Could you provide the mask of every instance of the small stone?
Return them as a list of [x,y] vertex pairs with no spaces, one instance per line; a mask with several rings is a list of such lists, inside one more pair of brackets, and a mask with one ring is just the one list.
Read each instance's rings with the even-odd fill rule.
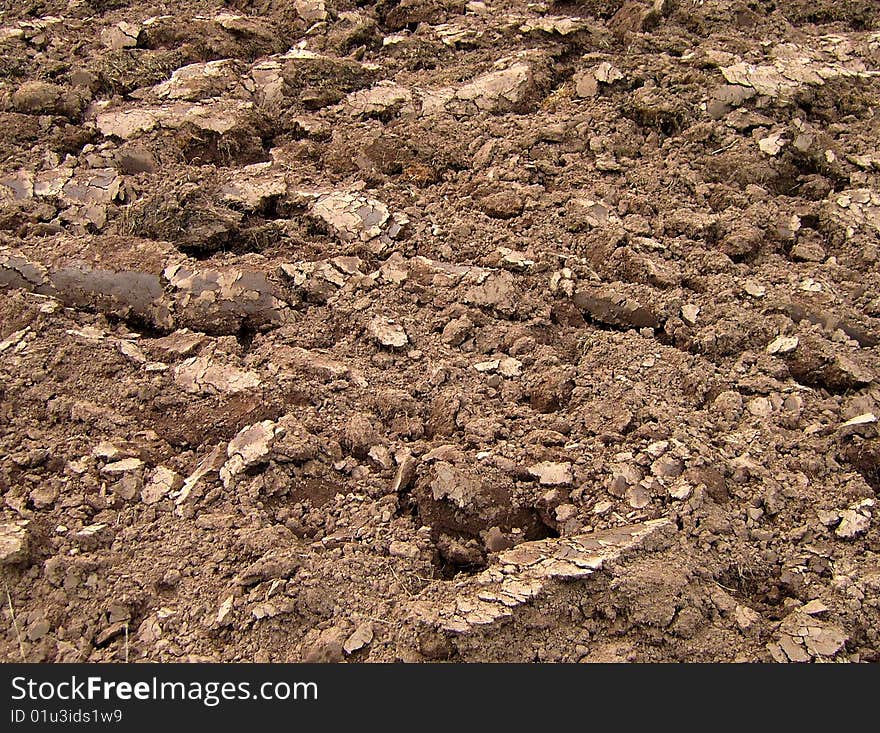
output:
[[94,523],[84,527],[73,535],[75,540],[87,547],[93,546],[108,534],[104,531],[109,527],[106,523]]
[[690,325],[695,325],[699,314],[701,310],[699,306],[692,304],[687,304],[681,307],[681,314],[684,321]]
[[191,474],[184,480],[184,484],[175,500],[176,505],[182,505],[187,502],[194,488],[204,479],[209,476],[218,474],[220,470],[223,466],[226,458],[226,448],[222,443],[217,445],[206,455],[200,460]]
[[384,445],[378,444],[370,447],[367,456],[379,470],[390,470],[393,466],[393,460],[389,451]]
[[763,298],[766,294],[766,287],[751,280],[747,280],[743,285],[743,290],[750,296],[756,298]]
[[102,473],[111,474],[125,473],[139,470],[144,467],[144,462],[138,458],[126,458],[121,460],[115,461],[104,466],[101,470]]
[[738,85],[721,85],[714,90],[707,105],[707,111],[713,119],[720,119],[730,112],[734,108],[741,106],[747,100],[755,96],[754,90]]
[[820,616],[828,612],[829,608],[820,600],[814,599],[805,604],[800,610],[801,612],[811,616]]
[[378,343],[382,346],[393,348],[400,348],[405,346],[409,343],[409,339],[403,327],[386,318],[378,317],[372,319],[367,328],[369,335]]
[[165,496],[171,492],[181,488],[183,485],[183,480],[181,476],[174,471],[164,466],[158,466],[141,493],[141,498],[144,503],[149,504],[153,504],[162,500]]
[[608,488],[611,494],[619,498],[623,498],[626,494],[626,490],[631,486],[638,484],[643,478],[642,474],[637,467],[629,464],[624,464],[614,467]]
[[498,368],[498,372],[503,376],[509,378],[514,378],[522,375],[522,362],[515,358],[511,357],[508,357],[500,360]]
[[91,456],[109,461],[115,461],[128,455],[122,447],[110,441],[102,441],[91,450]]
[[0,353],[17,344],[30,332],[30,328],[28,327],[15,331],[1,341],[0,342]]
[[27,529],[28,521],[21,521],[17,522],[7,522],[0,524],[0,565],[14,565],[25,561],[29,553],[29,538]]
[[610,501],[605,500],[597,502],[594,506],[592,510],[593,514],[600,515],[606,514],[608,512],[613,508],[613,503]]
[[379,82],[371,88],[354,92],[348,96],[345,103],[352,116],[357,116],[387,120],[404,108],[412,105],[413,95],[410,90],[391,81],[385,80]]
[[311,206],[312,215],[323,221],[326,226],[343,242],[358,241],[375,244],[382,248],[401,233],[408,220],[400,214],[394,214],[381,202],[352,192],[342,191],[334,191],[320,195]]
[[473,475],[460,470],[453,465],[444,461],[439,461],[434,465],[433,478],[430,483],[431,495],[435,501],[447,500],[460,509],[467,509],[472,507],[480,495],[482,488],[480,483]]
[[665,454],[669,447],[669,442],[665,440],[656,441],[648,445],[645,451],[647,454],[656,459]]
[[374,635],[372,624],[368,622],[363,622],[357,628],[346,640],[343,645],[343,650],[345,654],[349,655],[363,648],[372,642]]
[[747,404],[748,411],[753,415],[757,417],[766,417],[773,413],[773,405],[770,399],[765,397],[756,397]]
[[129,622],[126,620],[110,624],[96,635],[94,641],[95,646],[98,647],[104,646],[116,637],[125,632],[128,627]]
[[229,594],[220,604],[216,617],[216,624],[223,626],[231,624],[231,615],[233,608],[235,598],[233,594]]
[[409,487],[415,475],[417,461],[409,452],[405,452],[402,458],[398,452],[397,458],[399,465],[394,479],[391,486],[391,493],[398,493]]
[[578,31],[585,27],[585,22],[582,18],[577,18],[554,16],[548,16],[528,21],[521,26],[519,30],[524,33],[532,33],[538,31],[550,34],[554,33],[565,36]]
[[870,526],[870,519],[857,511],[850,509],[840,511],[840,523],[835,530],[835,535],[842,539],[853,539],[867,532]]
[[482,373],[486,373],[493,372],[498,369],[501,360],[495,359],[482,362],[475,363],[473,366],[475,370]]
[[747,606],[741,605],[737,605],[734,611],[734,617],[738,626],[742,631],[746,631],[752,628],[760,620],[761,616],[754,610]]
[[136,497],[143,487],[142,475],[130,472],[123,475],[121,479],[113,484],[110,488],[114,495],[125,501],[131,501]]
[[857,427],[875,423],[879,420],[876,415],[870,412],[861,414],[850,419],[840,425],[840,429]]
[[780,335],[777,338],[770,342],[766,348],[767,353],[772,354],[779,354],[788,353],[796,349],[799,343],[799,339],[795,336],[789,337]]
[[612,205],[602,200],[575,196],[568,201],[565,208],[565,227],[572,231],[584,231],[603,227],[614,224],[620,224],[620,219],[617,215]]
[[[296,547],[288,544],[283,544],[269,550],[263,556],[240,571],[235,580],[236,584],[244,588],[253,586],[265,581],[276,580],[283,580],[291,577],[296,573],[302,562]],[[223,520],[231,515],[221,516]]]
[[148,360],[141,349],[132,341],[124,340],[119,342],[119,349],[122,354],[137,364],[145,364]]
[[783,137],[781,133],[775,133],[758,141],[759,147],[762,152],[769,156],[774,157],[778,155],[788,141],[788,140]]
[[270,601],[258,603],[250,609],[254,618],[258,620],[266,618],[272,618],[290,610],[284,603],[280,605]]
[[151,341],[150,345],[159,350],[166,356],[188,356],[199,349],[200,346],[205,343],[206,339],[205,334],[190,331],[187,329],[181,329],[161,338]]
[[101,39],[105,46],[112,50],[120,50],[126,48],[133,48],[137,46],[140,31],[140,27],[130,23],[123,21],[113,26],[104,29],[101,33]]
[[817,516],[821,524],[827,527],[832,527],[839,523],[840,519],[840,515],[838,511],[830,510],[817,510]]
[[847,356],[843,354],[837,354],[834,358],[834,366],[843,374],[845,379],[855,385],[868,384],[874,381],[873,372],[852,360]]
[[578,512],[577,507],[574,505],[567,502],[556,507],[555,512],[557,522],[564,523],[577,516]]
[[529,259],[524,253],[504,247],[499,247],[498,252],[501,256],[501,265],[506,269],[518,272],[522,272],[526,271],[535,264],[534,260]]
[[673,500],[683,501],[687,499],[691,496],[693,490],[691,485],[686,482],[682,482],[668,488],[668,494]]
[[528,470],[529,474],[538,480],[541,485],[552,486],[560,486],[569,485],[573,482],[573,477],[571,469],[571,464],[567,462],[556,463],[552,462],[542,462],[532,466]]
[[[478,77],[455,90],[441,90],[440,103],[455,114],[478,114],[482,112],[498,113],[505,112],[521,112],[531,108],[536,104],[542,84],[535,74],[536,70],[531,63],[519,61],[504,69],[489,72]],[[427,100],[423,100],[423,113],[425,109]]]
[[[292,367],[303,371],[309,376],[314,377],[323,382],[329,382],[337,380],[351,380],[357,382],[359,378],[356,372],[352,370],[344,363],[333,359],[324,354],[297,347],[286,349],[281,348],[276,351],[275,358],[286,366]],[[366,382],[362,385],[366,387]]]
[[[350,276],[361,274],[362,260],[358,257],[337,256],[333,258],[331,261],[335,268],[344,274]],[[400,284],[401,280],[400,276],[396,274],[398,272],[395,268],[395,277],[386,279],[396,284]],[[390,263],[390,259],[384,264],[387,265]],[[404,276],[403,280],[407,279]]]
[[602,62],[593,70],[594,76],[600,83],[611,84],[624,78],[624,74],[618,69],[609,63],[607,62]]
[[483,282],[468,289],[463,295],[464,302],[482,307],[491,307],[501,312],[513,313],[517,307],[518,295],[514,276],[508,271],[499,271],[488,276]]
[[220,471],[220,477],[226,487],[230,486],[233,478],[248,469],[259,465],[267,461],[276,435],[276,423],[270,420],[266,420],[243,428],[229,443],[226,451],[228,459]]
[[799,417],[803,409],[804,400],[799,394],[795,393],[793,394],[789,394],[783,401],[783,409],[788,412],[797,417]]
[[298,16],[303,20],[309,23],[316,23],[327,19],[327,15],[326,5],[324,0],[294,0],[293,5]]

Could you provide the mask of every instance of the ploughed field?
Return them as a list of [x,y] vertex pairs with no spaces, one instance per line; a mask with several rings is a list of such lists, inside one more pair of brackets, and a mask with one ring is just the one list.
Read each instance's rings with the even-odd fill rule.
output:
[[120,0],[0,2],[0,568],[3,617],[0,656],[7,661],[878,661],[880,657],[880,436],[880,5],[874,0],[550,0],[238,0],[143,4]]

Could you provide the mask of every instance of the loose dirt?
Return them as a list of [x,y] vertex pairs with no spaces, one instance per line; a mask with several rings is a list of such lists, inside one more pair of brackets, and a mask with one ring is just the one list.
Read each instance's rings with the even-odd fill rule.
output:
[[35,0],[0,4],[0,562],[3,601],[0,658],[31,661],[879,661],[880,539],[875,492],[880,488],[880,6],[873,0],[637,0],[527,3],[523,0],[239,0],[142,4],[121,0]]

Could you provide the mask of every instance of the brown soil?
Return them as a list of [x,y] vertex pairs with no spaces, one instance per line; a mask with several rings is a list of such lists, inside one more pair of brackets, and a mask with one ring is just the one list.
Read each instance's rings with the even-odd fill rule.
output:
[[877,661],[880,657],[880,535],[875,494],[880,488],[880,5],[873,0],[638,0],[528,3],[524,0],[232,0],[142,4],[121,0],[36,0],[0,5],[0,562],[4,595],[0,659],[35,661]]

